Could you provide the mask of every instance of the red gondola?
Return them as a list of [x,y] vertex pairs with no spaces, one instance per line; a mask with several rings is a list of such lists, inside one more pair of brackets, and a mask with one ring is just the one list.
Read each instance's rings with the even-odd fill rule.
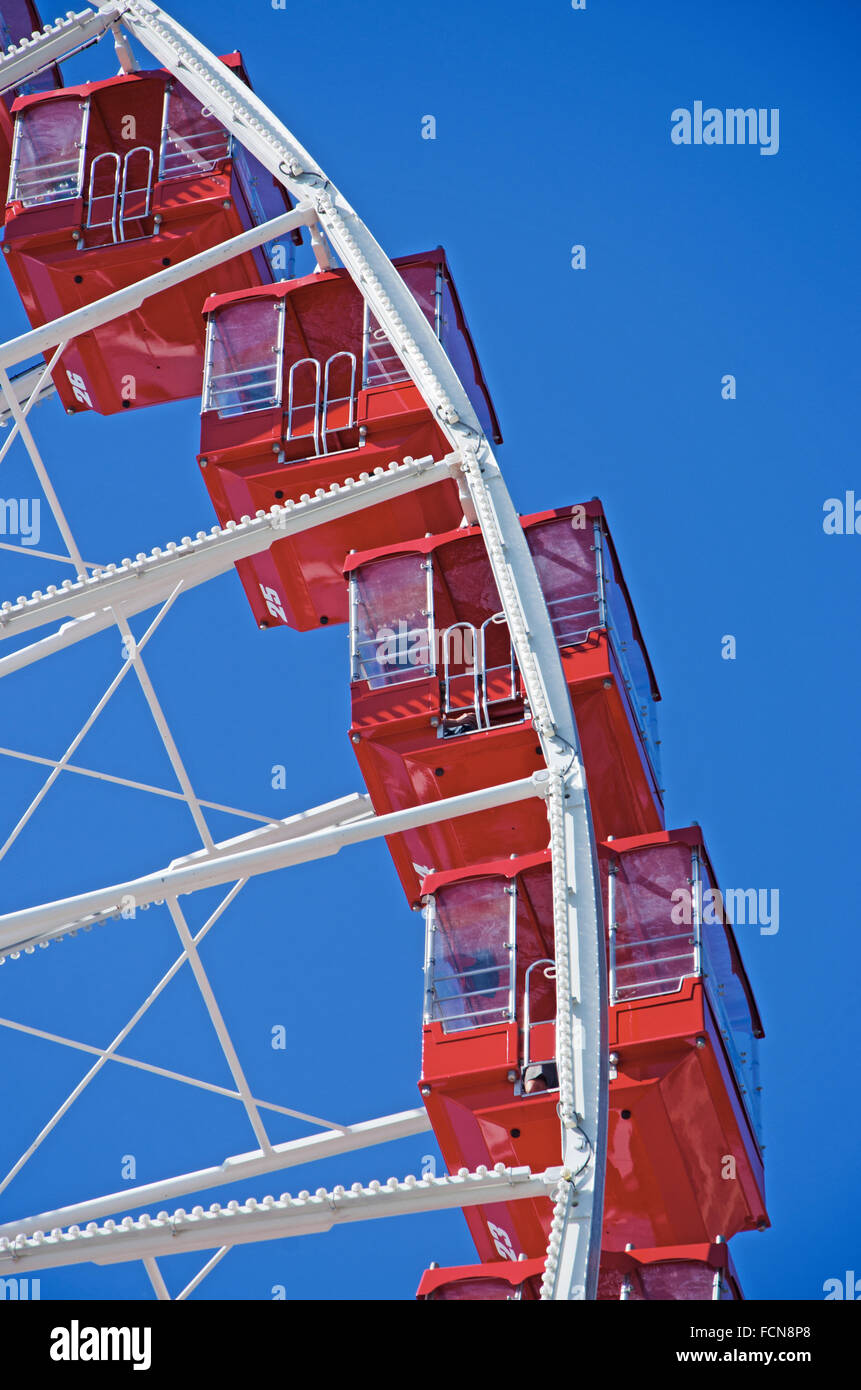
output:
[[[190,257],[289,209],[286,192],[166,70],[124,73],[104,81],[17,97],[13,107],[15,129],[3,250],[32,326],[41,325]],[[79,336],[66,349],[53,377],[63,404],[70,413],[93,409],[102,414],[195,396],[200,394],[204,343],[199,311],[208,293],[269,285],[274,277],[263,247],[147,299],[141,308]],[[239,54],[222,59],[247,81]]]
[[[544,765],[481,534],[477,528],[467,528],[351,556],[348,561],[352,616],[352,741],[368,789],[379,814],[527,776]],[[659,693],[600,503],[537,513],[522,520],[551,616],[580,732],[596,835],[658,831],[663,826],[655,706]],[[547,822],[544,804],[535,800],[426,827],[392,839],[389,844],[407,897],[416,900],[419,879],[430,870],[447,870],[483,860],[488,844],[518,855],[546,847]]]
[[[239,295],[214,296],[205,302],[208,334],[200,458],[204,478],[221,524],[287,500],[295,500],[406,457],[442,459],[451,451],[442,432],[347,272],[337,269]],[[269,551],[236,566],[260,627],[287,625],[303,630],[348,618],[342,565],[349,550],[390,545],[408,534],[447,530],[461,525],[463,510],[454,481],[445,481],[276,542]],[[499,426],[442,248],[393,262],[461,374],[484,428],[498,440]]]
[[[604,1250],[697,1244],[767,1225],[758,1126],[759,1095],[756,1050],[762,1027],[737,947],[699,831],[693,828],[603,843],[600,850],[607,904],[611,1050],[610,1117],[603,1242]],[[552,881],[549,851],[474,865],[470,870],[430,875],[422,885],[426,919],[425,998],[421,1092],[448,1170],[502,1164],[542,1171],[561,1162],[556,1066]],[[539,1198],[470,1209],[464,1213],[482,1260],[538,1257],[547,1245],[550,1200]]]

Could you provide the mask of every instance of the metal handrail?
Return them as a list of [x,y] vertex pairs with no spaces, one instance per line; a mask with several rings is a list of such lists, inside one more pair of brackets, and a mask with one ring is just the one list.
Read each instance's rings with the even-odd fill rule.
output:
[[[485,728],[491,727],[487,686],[486,641],[486,630],[489,625],[507,625],[504,612],[498,612],[487,619],[482,623],[479,636],[479,651],[477,664],[480,668],[480,685],[482,692],[482,706],[485,717]],[[509,633],[509,660],[511,699],[516,699],[516,666],[514,649]],[[494,670],[503,669],[495,666]]]
[[[91,163],[87,200],[87,216],[85,225],[88,230],[103,227],[110,228],[114,242],[118,240],[117,220],[121,164],[120,155],[113,151],[105,151],[94,157]],[[102,161],[114,161],[114,181],[112,193],[94,195],[96,169]],[[96,201],[101,201],[111,199],[111,210],[109,218],[98,221],[93,221],[93,206]]]
[[524,1041],[523,1046],[523,1066],[524,1070],[530,1063],[531,1054],[530,1049],[530,1033],[532,1025],[530,1007],[530,977],[533,970],[540,966],[551,967],[544,971],[545,979],[556,979],[556,961],[550,958],[543,958],[532,963],[526,970],[524,987],[523,1024]]
[[[320,404],[321,366],[318,359],[311,357],[298,359],[291,365],[288,377],[288,403],[286,439],[290,441],[300,438],[313,438],[316,456],[320,454]],[[313,403],[310,402],[297,407],[294,400],[294,379],[298,368],[309,365],[313,368],[315,386]],[[298,435],[293,432],[293,424],[294,412],[297,408],[307,410],[311,408],[313,404],[313,428],[311,432],[305,431]]]
[[[119,212],[119,232],[120,240],[125,241],[125,222],[142,220],[150,215],[153,187],[154,154],[151,147],[143,145],[132,148],[127,152],[123,161],[123,170]],[[145,154],[147,158],[146,183],[140,187],[129,189],[128,182],[130,161],[136,154]],[[144,210],[129,215],[125,209],[129,194],[145,193],[146,197]]]
[[450,624],[444,631],[441,639],[443,663],[443,716],[453,714],[455,710],[450,701],[451,673],[451,664],[449,642],[450,634],[459,629],[467,630],[472,634],[473,646],[473,705],[476,715],[477,727],[481,729],[479,665],[477,660],[476,635],[475,625],[465,620]]
[[[328,453],[327,434],[354,427],[356,411],[355,388],[357,366],[355,354],[346,350],[341,350],[331,355],[326,362],[323,377],[322,429],[321,433],[323,454]],[[333,363],[339,358],[347,358],[351,364],[349,396],[331,399],[329,395],[330,373]],[[331,406],[345,403],[349,402],[349,418],[346,424],[330,428],[328,424],[328,414]]]

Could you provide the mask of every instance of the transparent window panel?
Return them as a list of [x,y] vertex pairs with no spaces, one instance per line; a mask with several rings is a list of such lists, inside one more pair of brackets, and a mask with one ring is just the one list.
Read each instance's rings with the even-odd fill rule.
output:
[[447,355],[459,378],[487,436],[492,439],[494,435],[494,427],[485,387],[482,381],[465,332],[465,325],[462,320],[448,281],[444,280],[442,291],[442,316],[440,336]]
[[511,938],[511,896],[506,892],[507,880],[489,878],[465,881],[448,886],[436,894],[432,911],[436,927],[432,939],[428,986],[430,1020],[441,1020],[447,1033],[506,1021],[510,1018],[513,957]]
[[684,978],[698,973],[694,923],[673,921],[683,915],[678,907],[687,900],[672,896],[677,889],[690,893],[691,855],[688,845],[678,844],[627,852],[619,857],[614,883],[615,955],[615,1002],[678,992]]
[[565,517],[530,527],[526,534],[542,590],[547,603],[553,629],[559,645],[576,645],[585,641],[590,632],[602,625],[598,590],[593,525],[589,520],[585,529],[572,527],[571,518]]
[[754,1022],[744,969],[728,925],[722,920],[725,916],[722,900],[716,894],[715,886],[708,877],[703,889],[712,889],[713,897],[705,898],[703,912],[703,960],[706,988],[741,1094],[757,1135],[761,1139],[761,1099],[759,1069],[759,1041],[754,1032]]
[[183,87],[177,84],[166,90],[159,178],[165,180],[207,174],[230,155],[230,135],[214,115]]
[[424,558],[421,554],[390,557],[364,566],[354,574],[352,582],[353,620],[353,679],[367,680],[373,689],[423,676],[428,667],[434,668],[432,644],[432,616],[428,611],[428,571],[423,568]]
[[217,410],[223,418],[280,405],[282,394],[281,358],[283,335],[283,303],[266,298],[242,300],[210,315],[204,389],[204,411]]
[[710,1301],[714,1299],[717,1272],[705,1263],[693,1261],[668,1261],[640,1267],[639,1273],[645,1299],[652,1301]]
[[[403,383],[410,380],[409,374],[385,331],[371,312],[367,310],[367,317],[363,383],[366,387],[383,386]],[[435,267],[430,265],[401,266],[399,273],[415,299],[431,326],[435,326]]]
[[604,583],[609,625],[616,655],[620,665],[636,721],[656,777],[660,781],[660,770],[657,720],[650,676],[645,656],[635,630],[628,597],[619,579],[609,545],[603,545]]
[[16,146],[9,200],[22,202],[25,207],[34,207],[78,198],[81,192],[81,163],[85,110],[76,97],[41,102],[20,112],[16,121]]

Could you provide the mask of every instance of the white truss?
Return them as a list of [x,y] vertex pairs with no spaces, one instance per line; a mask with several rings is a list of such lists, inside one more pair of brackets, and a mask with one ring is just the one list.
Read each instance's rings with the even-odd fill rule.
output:
[[[10,378],[11,387],[18,403],[29,413],[29,409],[56,393],[56,389],[44,366],[37,364]],[[11,410],[4,400],[0,400],[0,427],[5,427],[12,418]],[[0,453],[0,459],[11,441],[13,431],[4,441]],[[25,553],[38,553],[29,548]]]
[[179,585],[186,591],[229,571],[237,561],[259,553],[278,541],[384,500],[390,500],[447,478],[456,461],[451,455],[439,463],[429,456],[418,460],[408,458],[376,469],[296,502],[286,501],[254,516],[180,540],[103,568],[95,567],[91,573],[47,588],[0,604],[0,641],[56,621],[65,626],[40,646],[0,660],[0,674],[5,674],[116,623],[114,611],[119,606],[127,617],[164,602]]
[[[270,220],[115,292],[6,342],[0,346],[0,367],[6,369],[88,332],[138,308],[149,298],[299,227],[312,225],[317,217],[308,203],[302,203],[292,211]],[[7,392],[7,401],[16,419],[17,415]]]
[[[590,815],[577,733],[552,628],[526,541],[491,450],[460,381],[421,310],[361,220],[292,135],[239,79],[161,9],[145,0],[130,0],[118,6],[102,3],[99,16],[83,15],[65,41],[73,46],[90,23],[104,30],[120,16],[125,27],[232,131],[289,190],[299,206],[295,214],[310,225],[312,244],[320,266],[329,265],[322,232],[350,273],[460,459],[461,489],[468,518],[480,523],[548,768],[557,966],[557,1033],[564,1163],[542,1296],[565,1299],[595,1296],[600,1245],[607,1106],[606,991],[602,919]],[[86,573],[4,369],[36,351],[60,345],[70,337],[129,309],[125,291],[0,347],[0,383],[84,584]],[[85,898],[94,919],[111,910],[96,893],[1,918],[2,942],[39,923],[36,937],[68,929],[68,908],[81,908]],[[63,56],[47,40],[22,61]],[[34,646],[46,652],[67,644],[62,631]],[[91,623],[92,606],[72,619],[68,626]],[[430,821],[448,813],[443,802],[428,808]],[[183,791],[191,809],[199,805],[189,786]],[[126,585],[117,622],[124,627]],[[205,851],[212,851],[202,826]],[[241,237],[227,254],[237,254]]]
[[44,27],[42,31],[22,40],[0,54],[0,92],[17,86],[32,76],[100,38],[117,18],[118,10],[116,6],[104,5],[99,12],[89,9],[74,13],[70,11],[66,17]]
[[272,843],[220,853],[217,845],[208,851],[136,879],[0,916],[0,952],[30,950],[50,938],[72,933],[103,918],[121,914],[124,905],[130,905],[134,911],[206,888],[334,855],[344,847],[484,810],[547,794],[547,772],[539,772],[529,777],[379,816],[367,816]]
[[194,1192],[206,1190],[365,1148],[425,1133],[431,1128],[426,1110],[422,1107],[274,1145],[267,1154],[260,1150],[227,1158],[220,1165],[136,1187],[128,1187],[118,1192],[15,1221],[0,1223],[0,1235],[8,1238],[103,1219],[116,1213],[182,1197]]
[[557,1167],[535,1175],[527,1168],[506,1168],[500,1163],[492,1171],[480,1166],[473,1174],[464,1168],[454,1176],[397,1179],[328,1189],[262,1198],[192,1209],[122,1220],[119,1224],[110,1219],[101,1226],[92,1221],[85,1230],[75,1227],[0,1239],[0,1276],[82,1263],[110,1264],[321,1232],[352,1222],[548,1196],[559,1185],[560,1171]]

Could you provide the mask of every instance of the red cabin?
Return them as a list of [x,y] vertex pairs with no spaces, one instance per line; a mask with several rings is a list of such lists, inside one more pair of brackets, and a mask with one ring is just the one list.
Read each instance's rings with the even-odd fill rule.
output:
[[[22,96],[13,103],[15,127],[3,250],[32,326],[42,325],[222,242],[287,210],[291,205],[284,190],[167,71],[127,73],[104,81]],[[53,375],[61,400],[70,413],[92,409],[102,414],[195,396],[200,394],[204,349],[200,311],[207,294],[269,285],[274,277],[263,247],[150,298],[140,308],[71,341]],[[239,54],[222,59],[247,81]]]
[[638,1246],[699,1243],[767,1225],[761,1148],[758,1045],[763,1029],[730,920],[698,826],[609,842],[599,848],[606,876],[609,949],[611,1083],[604,1244],[609,1249],[622,1250],[629,1241]]
[[[552,891],[549,850],[537,855],[492,861],[467,870],[431,875],[424,880],[426,935],[422,1078],[420,1087],[433,1130],[449,1171],[503,1163],[539,1171],[561,1163],[558,1081],[555,1065],[555,1004]],[[464,1214],[482,1261],[540,1255],[546,1248],[552,1202],[546,1197],[465,1209]]]
[[[388,339],[345,270],[334,270],[239,294],[211,296],[205,303],[208,331],[199,463],[221,524],[287,500],[295,500],[406,457],[443,459],[451,449]],[[444,481],[275,543],[268,552],[239,563],[237,567],[259,626],[287,625],[303,630],[348,618],[342,565],[349,550],[390,545],[406,535],[456,528],[464,517],[455,482]],[[502,436],[442,248],[428,253],[398,259],[394,263],[460,373],[483,427],[498,441]]]
[[[602,1252],[597,1299],[603,1301],[710,1301],[743,1300],[744,1296],[727,1245],[722,1242],[709,1245],[670,1247],[620,1252]],[[544,1267],[544,1257],[534,1259],[445,1268],[433,1266],[423,1273],[416,1296],[419,1301],[535,1301],[539,1299]]]
[[[352,660],[352,739],[363,777],[379,814],[528,776],[544,764],[479,528],[462,529],[349,557]],[[655,705],[660,696],[600,503],[539,513],[522,521],[548,605],[580,733],[594,823],[598,837],[658,830],[663,826]],[[548,845],[546,808],[538,799],[425,827],[391,839],[390,848],[407,896],[414,902],[422,875],[480,862],[492,845],[501,853],[529,853]]]
[[[760,1140],[756,1046],[763,1029],[699,830],[694,828],[604,843],[600,848],[609,931],[611,1082],[603,1250],[700,1245],[766,1224]],[[561,1162],[555,1046],[555,1002],[551,865],[549,851],[477,864],[466,870],[429,875],[423,882],[426,928],[422,1095],[449,1172],[501,1163],[543,1171]],[[546,1248],[551,1204],[544,1197],[469,1209],[464,1213],[482,1260],[537,1258]]]

